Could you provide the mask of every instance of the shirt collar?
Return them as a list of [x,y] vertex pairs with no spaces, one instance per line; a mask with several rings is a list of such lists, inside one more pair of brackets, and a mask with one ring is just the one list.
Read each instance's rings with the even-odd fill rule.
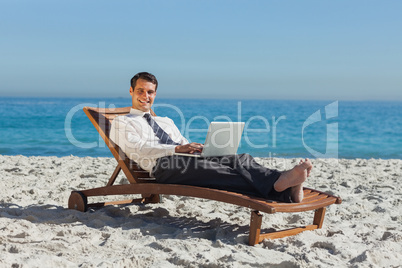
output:
[[132,108],[130,110],[130,114],[134,115],[145,116],[143,115],[147,113],[150,114],[150,112],[144,112],[140,110]]

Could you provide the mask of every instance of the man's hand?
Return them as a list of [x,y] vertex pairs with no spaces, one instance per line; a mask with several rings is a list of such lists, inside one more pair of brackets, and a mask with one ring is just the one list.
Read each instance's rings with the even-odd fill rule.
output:
[[194,143],[191,143],[183,145],[179,145],[175,147],[175,152],[178,153],[190,153],[201,152],[203,148],[203,144],[192,142]]

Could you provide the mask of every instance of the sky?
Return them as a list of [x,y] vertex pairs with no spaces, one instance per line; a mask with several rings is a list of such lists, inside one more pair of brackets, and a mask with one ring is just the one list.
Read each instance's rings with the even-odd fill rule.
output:
[[173,98],[289,99],[294,100],[402,100],[402,1],[341,0],[337,1],[310,0],[222,1],[216,0],[190,1],[144,1],[124,0],[112,1],[94,0],[46,1],[0,0],[0,96],[27,97],[128,97],[130,79],[136,72],[145,71],[153,73],[159,80],[158,97]]

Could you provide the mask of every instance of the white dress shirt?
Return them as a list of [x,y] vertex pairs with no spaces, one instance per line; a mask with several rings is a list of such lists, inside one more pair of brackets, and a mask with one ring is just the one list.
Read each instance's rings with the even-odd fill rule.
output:
[[[161,144],[159,139],[155,134],[153,130],[144,117],[145,112],[131,108],[130,113],[126,115],[116,117],[112,122],[110,133],[110,139],[122,149],[127,156],[138,164],[143,169],[151,173],[152,169],[156,164],[156,160],[161,157],[174,154],[176,145]],[[188,143],[187,139],[183,137],[173,121],[167,117],[153,117],[157,124],[170,136],[172,140],[182,145]]]

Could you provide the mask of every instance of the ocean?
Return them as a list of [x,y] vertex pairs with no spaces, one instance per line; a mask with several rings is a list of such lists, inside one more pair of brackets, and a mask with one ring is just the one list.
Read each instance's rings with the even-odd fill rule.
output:
[[[402,159],[402,102],[358,101],[335,101],[237,100],[207,99],[170,99],[156,98],[153,111],[159,116],[167,116],[173,119],[184,136],[190,141],[203,143],[210,121],[241,121],[246,123],[238,153],[249,153],[255,157],[314,158],[363,158]],[[0,155],[48,156],[113,157],[82,110],[83,106],[104,107],[109,108],[131,106],[130,98],[89,99],[79,98],[14,98],[0,97]]]

